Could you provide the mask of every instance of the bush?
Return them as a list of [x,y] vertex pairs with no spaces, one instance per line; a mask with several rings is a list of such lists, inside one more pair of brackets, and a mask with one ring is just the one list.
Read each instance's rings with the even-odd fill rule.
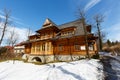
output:
[[3,55],[1,54],[6,53],[7,49],[8,48],[2,47],[0,47],[0,55]]
[[91,57],[91,58],[95,59],[99,59],[100,58],[99,54],[96,54]]
[[108,47],[109,48],[106,48],[102,51],[107,52],[112,52],[112,49]]
[[0,57],[0,61],[9,60],[21,60],[21,56],[22,58],[21,54],[16,54],[12,52],[11,52],[5,48],[1,48],[1,49],[0,53],[1,51]]
[[115,47],[117,48],[114,48],[114,50],[116,53],[120,53],[120,48],[119,47]]
[[115,54],[120,55],[120,46],[111,46],[113,47],[108,47],[103,50],[104,51],[109,53],[110,51],[112,54],[113,55],[117,55]]

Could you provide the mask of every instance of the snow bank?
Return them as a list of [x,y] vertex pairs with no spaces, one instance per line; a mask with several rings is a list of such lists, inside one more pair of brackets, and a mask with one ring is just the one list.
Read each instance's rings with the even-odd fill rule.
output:
[[111,60],[110,65],[111,63],[112,69],[117,73],[115,74],[118,78],[119,80],[120,78],[120,56],[112,56],[116,59]]
[[68,62],[59,63],[55,63],[43,65],[36,65],[29,63],[24,63],[21,61],[16,61],[14,65],[12,61],[1,62],[0,65],[0,80],[102,80],[103,78],[103,68],[101,64],[100,65],[99,60],[92,59],[90,60],[83,60],[71,62],[67,63]]
[[110,53],[106,52],[99,52],[99,55],[104,56],[111,56],[112,53],[108,52]]

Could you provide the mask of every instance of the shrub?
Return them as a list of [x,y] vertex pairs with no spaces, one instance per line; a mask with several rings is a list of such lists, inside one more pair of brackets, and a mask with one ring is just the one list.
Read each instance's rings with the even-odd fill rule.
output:
[[6,53],[7,49],[8,48],[2,47],[0,47],[0,55],[3,55],[1,54]]
[[112,49],[108,47],[109,48],[106,48],[102,51],[107,52],[111,52],[112,50]]
[[99,54],[96,54],[91,57],[91,58],[95,59],[99,59],[100,58]]
[[0,61],[9,60],[21,60],[21,55],[20,54],[16,54],[12,52],[11,53],[8,49],[7,51],[7,48],[3,47],[4,48],[0,48]]

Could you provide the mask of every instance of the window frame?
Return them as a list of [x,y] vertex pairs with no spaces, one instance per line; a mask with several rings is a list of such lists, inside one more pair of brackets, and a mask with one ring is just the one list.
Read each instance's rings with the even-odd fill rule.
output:
[[43,43],[42,46],[42,51],[45,51],[45,43]]
[[80,50],[80,45],[78,44],[74,44],[74,47],[75,51],[80,51],[81,49]]
[[60,51],[64,51],[64,45],[63,44],[59,44],[58,47],[59,52]]

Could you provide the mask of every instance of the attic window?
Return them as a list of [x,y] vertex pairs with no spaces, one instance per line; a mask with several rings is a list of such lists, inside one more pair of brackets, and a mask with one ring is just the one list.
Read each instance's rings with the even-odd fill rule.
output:
[[65,31],[67,32],[62,32],[61,36],[73,35],[74,33],[74,31]]

